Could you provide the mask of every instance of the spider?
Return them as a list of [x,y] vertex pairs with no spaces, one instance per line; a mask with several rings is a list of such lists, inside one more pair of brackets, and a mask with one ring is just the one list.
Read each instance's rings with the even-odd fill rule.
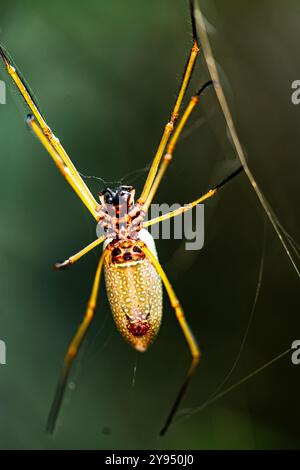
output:
[[116,327],[127,342],[138,351],[145,352],[156,337],[162,320],[162,284],[164,286],[192,356],[191,363],[174,403],[160,432],[163,436],[169,427],[199,362],[200,352],[196,341],[185,317],[183,309],[167,276],[158,259],[154,241],[147,227],[179,215],[214,196],[217,192],[242,171],[240,167],[211,189],[194,201],[168,213],[144,222],[145,216],[171,161],[180,135],[187,121],[199,101],[201,94],[213,83],[208,80],[190,100],[180,119],[180,111],[199,51],[194,10],[194,2],[190,0],[190,6],[193,42],[175,103],[165,127],[141,193],[135,203],[135,188],[123,185],[113,189],[105,188],[100,192],[98,202],[94,197],[76,169],[59,140],[53,133],[41,114],[25,83],[1,46],[0,52],[8,72],[31,111],[26,120],[28,126],[48,152],[61,173],[104,231],[102,235],[86,247],[63,262],[55,265],[56,270],[67,269],[93,249],[103,243],[103,251],[99,260],[91,292],[83,319],[68,348],[47,423],[47,432],[54,432],[71,367],[94,316],[102,271],[105,273],[106,289]]

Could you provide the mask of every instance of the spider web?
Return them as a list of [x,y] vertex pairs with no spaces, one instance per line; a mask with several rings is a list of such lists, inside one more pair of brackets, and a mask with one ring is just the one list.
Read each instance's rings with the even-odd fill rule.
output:
[[264,229],[262,251],[254,300],[252,306],[244,334],[237,354],[233,364],[223,380],[221,382],[203,403],[197,407],[189,409],[183,409],[178,413],[176,421],[170,426],[172,427],[178,424],[194,415],[203,411],[209,406],[215,403],[231,392],[285,357],[294,349],[291,347],[278,354],[240,379],[225,388],[224,388],[227,383],[236,369],[242,355],[253,319],[261,287],[264,269],[265,259],[266,237],[266,220],[270,222],[282,246],[284,251],[290,262],[298,277],[300,277],[300,271],[296,260],[299,260],[300,253],[300,249],[299,245],[281,224],[273,210],[264,195],[247,163],[246,156],[238,136],[227,101],[220,80],[214,56],[210,44],[203,15],[197,3],[195,6],[195,14],[197,26],[197,30],[208,70],[211,77],[214,82],[215,90],[227,127],[229,138],[249,180],[257,196],[266,216],[264,223]]
[[278,238],[282,245],[284,250],[299,278],[300,278],[300,272],[296,262],[290,250],[290,237],[282,227],[276,215],[269,204],[257,183],[255,178],[247,162],[246,157],[237,133],[222,85],[221,84],[216,64],[207,33],[204,18],[198,5],[196,3],[195,8],[195,15],[197,27],[197,31],[199,35],[201,45],[209,73],[215,85],[215,91],[223,114],[226,122],[227,126],[235,151],[254,190],[261,204],[263,209],[275,231]]

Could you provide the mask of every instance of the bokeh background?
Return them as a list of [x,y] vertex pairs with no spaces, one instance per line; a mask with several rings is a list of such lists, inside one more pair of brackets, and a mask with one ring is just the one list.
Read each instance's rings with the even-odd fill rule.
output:
[[[24,121],[27,110],[1,66],[1,78],[7,84],[7,104],[0,106],[1,169],[0,174],[0,338],[7,344],[7,364],[0,366],[0,449],[138,449],[270,449],[299,447],[299,367],[292,365],[289,354],[199,413],[179,419],[163,439],[157,435],[189,364],[189,353],[166,297],[163,323],[158,340],[144,356],[131,349],[115,330],[103,285],[96,317],[75,366],[54,439],[44,435],[45,422],[66,348],[83,314],[100,252],[90,253],[68,272],[56,273],[51,267],[95,239],[95,222],[63,180],[46,153],[27,130]],[[176,95],[191,40],[189,16],[185,0],[119,1],[11,1],[1,0],[0,41],[7,48],[33,90],[48,121],[65,146],[81,173],[95,178],[85,179],[95,194],[108,182],[124,180],[140,189]],[[234,383],[289,348],[299,336],[299,281],[274,234],[246,178],[242,175],[205,206],[205,247],[199,252],[185,251],[183,241],[158,241],[159,256],[184,306],[188,318],[201,347],[203,359],[181,409],[197,409],[224,379],[237,357],[253,305],[263,253],[264,267],[261,287],[250,329],[239,363],[226,386]],[[299,142],[300,108],[291,103],[291,82],[300,78],[299,45],[300,3],[296,0],[202,1],[203,7],[225,90],[252,170],[283,226],[299,241]],[[157,202],[190,202],[238,166],[213,90],[207,92],[195,113],[157,197]],[[190,88],[191,94],[208,76],[201,57]]]

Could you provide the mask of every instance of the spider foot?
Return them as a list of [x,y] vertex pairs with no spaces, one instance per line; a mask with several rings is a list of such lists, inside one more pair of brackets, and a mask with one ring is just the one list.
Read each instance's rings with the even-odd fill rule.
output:
[[54,269],[57,270],[62,270],[67,269],[69,268],[71,264],[70,260],[67,260],[61,263],[57,263],[54,265]]

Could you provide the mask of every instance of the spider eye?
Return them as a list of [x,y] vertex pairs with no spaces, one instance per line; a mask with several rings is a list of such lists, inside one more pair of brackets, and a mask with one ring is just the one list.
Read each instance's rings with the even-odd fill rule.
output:
[[113,198],[111,194],[110,193],[106,193],[104,196],[104,199],[105,203],[110,204],[114,203],[113,202]]
[[107,204],[113,204],[114,200],[114,193],[110,188],[106,188],[99,194],[104,198],[104,202]]

